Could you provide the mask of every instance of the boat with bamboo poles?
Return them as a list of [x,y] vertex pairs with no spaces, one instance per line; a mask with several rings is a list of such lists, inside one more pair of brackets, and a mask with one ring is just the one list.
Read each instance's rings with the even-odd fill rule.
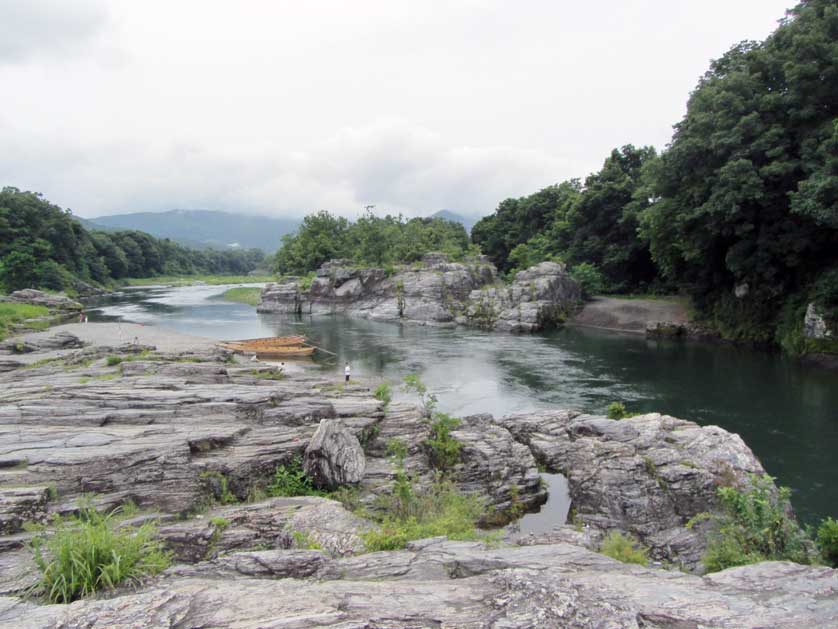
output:
[[307,345],[305,336],[294,335],[296,336],[272,337],[220,342],[219,346],[237,353],[254,355],[261,359],[278,359],[310,356],[317,348]]

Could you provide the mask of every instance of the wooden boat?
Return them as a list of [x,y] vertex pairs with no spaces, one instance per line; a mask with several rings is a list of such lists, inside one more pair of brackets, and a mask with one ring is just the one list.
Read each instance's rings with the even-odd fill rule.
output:
[[292,346],[299,346],[304,344],[306,340],[305,336],[298,335],[293,336],[273,337],[229,341],[225,341],[222,345],[234,347],[251,348],[281,347]]
[[254,352],[259,359],[277,359],[309,356],[315,351],[315,347],[287,347],[268,350],[258,350]]
[[273,337],[223,342],[219,344],[223,348],[231,350],[237,353],[253,355],[261,359],[276,359],[309,356],[315,351],[315,347],[305,346],[305,336],[288,336],[286,337]]

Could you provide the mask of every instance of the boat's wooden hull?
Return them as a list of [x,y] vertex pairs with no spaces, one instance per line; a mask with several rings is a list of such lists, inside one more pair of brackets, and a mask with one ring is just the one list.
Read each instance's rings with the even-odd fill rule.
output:
[[[315,351],[315,347],[308,347],[290,348],[284,349],[278,349],[267,351],[258,350],[254,352],[258,359],[277,359],[309,356]],[[248,354],[252,352],[244,352]]]
[[292,346],[300,346],[304,344],[306,340],[304,336],[294,335],[296,336],[276,337],[231,341],[227,341],[221,344],[224,346],[247,349],[270,348]]

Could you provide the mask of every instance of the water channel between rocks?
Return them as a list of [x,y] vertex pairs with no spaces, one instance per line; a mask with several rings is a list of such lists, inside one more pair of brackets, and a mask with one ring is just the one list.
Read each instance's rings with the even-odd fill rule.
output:
[[[801,518],[810,523],[837,512],[838,482],[838,373],[803,366],[780,356],[722,345],[651,341],[642,337],[572,327],[546,334],[520,336],[464,330],[374,322],[336,317],[299,318],[257,314],[252,306],[225,302],[217,298],[225,286],[195,286],[191,287],[131,289],[89,311],[92,320],[122,320],[170,328],[180,332],[219,339],[249,338],[274,335],[305,334],[314,344],[336,354],[316,353],[313,367],[340,373],[345,360],[351,363],[355,377],[399,381],[407,373],[417,373],[438,396],[440,410],[459,416],[477,413],[505,414],[547,408],[573,408],[601,414],[611,401],[623,401],[631,412],[662,412],[705,425],[714,424],[739,434],[760,458],[768,472],[793,489],[793,503]],[[520,523],[522,532],[541,532],[563,522],[569,506],[566,481],[559,475],[544,475],[552,496],[540,513],[527,515]]]

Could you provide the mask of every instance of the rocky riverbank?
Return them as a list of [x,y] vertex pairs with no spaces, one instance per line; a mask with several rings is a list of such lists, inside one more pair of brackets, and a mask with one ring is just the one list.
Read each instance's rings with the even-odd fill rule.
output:
[[324,264],[309,283],[297,277],[265,287],[257,312],[317,315],[338,313],[372,320],[399,321],[432,325],[463,325],[482,329],[515,332],[531,332],[560,325],[576,307],[581,297],[579,287],[567,274],[563,265],[546,262],[518,274],[510,286],[499,284],[494,266],[482,259],[467,263],[451,263],[443,254],[428,254],[419,265],[399,268],[389,275],[384,269],[359,269],[350,267],[343,261],[334,261]]
[[[716,487],[740,484],[763,468],[740,438],[719,428],[653,414],[617,421],[566,410],[501,417],[468,416],[451,432],[462,447],[448,477],[462,491],[482,498],[486,523],[497,521],[497,515],[535,507],[548,498],[539,480],[539,467],[568,477],[575,515],[573,524],[557,523],[553,533],[520,539],[508,531],[496,545],[435,539],[412,542],[403,550],[366,553],[362,534],[379,525],[335,501],[321,497],[265,498],[261,492],[277,467],[299,456],[330,478],[357,482],[357,501],[368,508],[392,488],[399,472],[386,447],[396,439],[405,445],[404,469],[418,490],[435,482],[425,443],[432,430],[423,411],[408,404],[384,404],[364,385],[343,386],[332,375],[310,370],[286,376],[265,365],[240,364],[205,340],[173,336],[159,345],[95,343],[97,324],[87,324],[82,339],[63,328],[27,338],[39,358],[0,374],[0,624],[18,627],[204,626],[383,627],[825,626],[838,622],[838,572],[782,562],[764,563],[701,577],[676,570],[696,571],[705,540],[702,529],[685,525],[697,513],[717,510]],[[65,605],[45,605],[23,596],[37,578],[24,522],[47,522],[52,515],[73,512],[81,495],[90,493],[101,510],[131,501],[140,509],[133,522],[157,521],[159,536],[175,558],[173,567],[135,587]],[[674,566],[670,569],[624,565],[595,552],[605,531],[629,531],[651,548],[652,559]]]

